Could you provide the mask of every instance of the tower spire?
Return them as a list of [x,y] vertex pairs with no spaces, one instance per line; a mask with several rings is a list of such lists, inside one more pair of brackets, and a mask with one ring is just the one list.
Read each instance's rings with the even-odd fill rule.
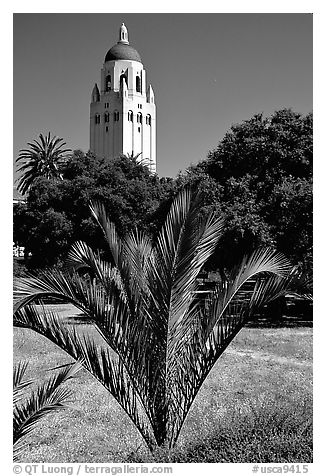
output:
[[128,31],[124,23],[123,22],[120,28],[119,37],[119,42],[117,43],[129,44],[128,37]]

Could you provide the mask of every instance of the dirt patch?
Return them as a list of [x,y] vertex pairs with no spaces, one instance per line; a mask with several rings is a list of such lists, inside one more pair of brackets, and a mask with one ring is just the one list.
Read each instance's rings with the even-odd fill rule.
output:
[[279,364],[283,364],[299,366],[304,367],[311,367],[313,362],[308,361],[304,361],[288,357],[283,357],[271,354],[267,354],[263,352],[250,350],[244,351],[233,349],[226,349],[225,353],[230,354],[248,357],[258,360],[268,361],[272,361]]

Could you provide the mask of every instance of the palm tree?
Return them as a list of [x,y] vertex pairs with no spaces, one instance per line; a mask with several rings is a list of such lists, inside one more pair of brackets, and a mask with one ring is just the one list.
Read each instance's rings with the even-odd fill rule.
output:
[[20,362],[14,367],[13,382],[13,395],[14,399],[13,426],[14,460],[17,461],[24,446],[20,444],[21,440],[25,438],[29,433],[33,431],[42,418],[55,411],[66,408],[66,404],[73,393],[69,389],[61,387],[65,382],[76,375],[81,368],[81,364],[78,362],[73,365],[69,364],[64,366],[46,382],[38,386],[29,396],[25,397],[23,389],[33,383],[33,380],[23,380],[27,367],[27,362]]
[[53,178],[62,178],[60,171],[60,167],[65,159],[65,154],[71,151],[71,149],[62,149],[66,144],[63,139],[55,136],[51,137],[50,131],[45,138],[41,133],[39,136],[39,141],[35,140],[31,143],[27,143],[31,148],[20,150],[16,163],[20,165],[17,171],[23,173],[19,180],[17,189],[23,194],[27,192],[37,177],[44,177],[48,179]]
[[135,154],[132,150],[132,153],[126,153],[125,157],[126,157],[131,160],[135,161],[139,164],[146,167],[151,171],[150,163],[150,159],[148,158],[140,158],[140,157],[142,154],[142,152]]
[[126,155],[125,155],[128,159],[132,160],[137,161],[140,163],[141,163],[141,159],[140,161],[138,160],[139,158],[142,154],[142,152],[135,154],[134,155],[134,151],[131,152],[133,153],[126,153]]
[[[135,424],[150,449],[174,446],[194,399],[210,371],[225,349],[258,307],[284,292],[289,281],[289,264],[283,256],[270,249],[258,250],[246,257],[231,271],[229,279],[217,284],[209,297],[201,300],[198,290],[198,274],[213,251],[223,231],[223,221],[214,214],[198,219],[202,198],[186,189],[175,198],[164,225],[154,241],[140,231],[135,231],[120,239],[104,207],[98,203],[91,204],[91,211],[105,234],[111,256],[111,263],[106,262],[83,242],[76,242],[69,255],[69,263],[74,268],[68,272],[47,272],[42,275],[23,278],[16,284],[14,325],[32,329],[51,340],[75,359],[83,359],[85,368],[110,392]],[[102,344],[91,335],[82,334],[78,325],[69,328],[55,313],[34,306],[35,300],[53,296],[73,304],[84,313],[101,336]],[[79,268],[89,269],[90,273],[88,279],[77,274]]]

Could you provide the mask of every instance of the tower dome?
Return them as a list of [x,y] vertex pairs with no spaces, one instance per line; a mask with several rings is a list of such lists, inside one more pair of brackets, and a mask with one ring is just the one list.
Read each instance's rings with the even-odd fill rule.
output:
[[129,45],[128,36],[128,32],[126,27],[123,22],[120,28],[119,36],[119,40],[107,53],[105,57],[105,62],[111,61],[124,60],[128,60],[142,62],[141,58],[139,54],[136,49]]
[[107,53],[105,57],[105,62],[111,61],[124,60],[128,60],[137,61],[141,63],[142,61],[140,56],[136,49],[135,49],[128,44],[123,44],[118,42],[118,43],[111,48]]

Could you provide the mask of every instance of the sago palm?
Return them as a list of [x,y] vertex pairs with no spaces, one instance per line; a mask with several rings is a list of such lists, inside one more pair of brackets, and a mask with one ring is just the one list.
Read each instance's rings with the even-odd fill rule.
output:
[[[248,256],[231,272],[228,280],[218,284],[208,297],[201,299],[198,290],[198,274],[214,250],[223,230],[223,221],[214,214],[198,219],[202,198],[184,190],[174,200],[163,227],[154,241],[137,230],[123,238],[119,237],[103,206],[97,203],[91,204],[92,213],[104,232],[110,253],[110,262],[106,262],[83,242],[76,243],[70,253],[68,262],[75,267],[73,271],[45,273],[43,275],[20,279],[16,286],[15,325],[35,330],[59,346],[75,359],[83,360],[85,368],[110,392],[134,423],[150,448],[165,446],[173,448],[190,408],[205,379],[221,354],[257,308],[283,292],[289,281],[289,264],[283,256],[269,249],[259,250]],[[91,334],[83,333],[80,326],[66,326],[61,318],[53,313],[34,305],[35,300],[53,296],[72,303],[84,313],[100,334],[102,343]],[[89,269],[88,277],[80,277],[78,268]]]
[[13,402],[14,406],[13,413],[13,432],[14,454],[14,460],[18,459],[24,446],[21,442],[30,432],[34,431],[39,422],[50,413],[66,408],[67,403],[72,394],[70,390],[64,387],[63,384],[76,375],[81,368],[81,364],[77,361],[74,365],[70,364],[63,366],[45,382],[38,385],[36,390],[32,391],[29,395],[25,394],[24,389],[32,384],[34,380],[24,380],[24,376],[27,368],[27,362],[20,362],[14,366],[13,381]]
[[41,134],[39,135],[39,139],[27,144],[31,147],[30,148],[21,150],[15,163],[19,164],[17,171],[22,172],[22,176],[18,179],[18,185],[17,189],[23,194],[27,192],[37,177],[54,178],[62,178],[60,171],[60,167],[65,159],[65,155],[72,150],[68,149],[64,149],[65,143],[62,138],[59,138],[48,133],[45,137]]

